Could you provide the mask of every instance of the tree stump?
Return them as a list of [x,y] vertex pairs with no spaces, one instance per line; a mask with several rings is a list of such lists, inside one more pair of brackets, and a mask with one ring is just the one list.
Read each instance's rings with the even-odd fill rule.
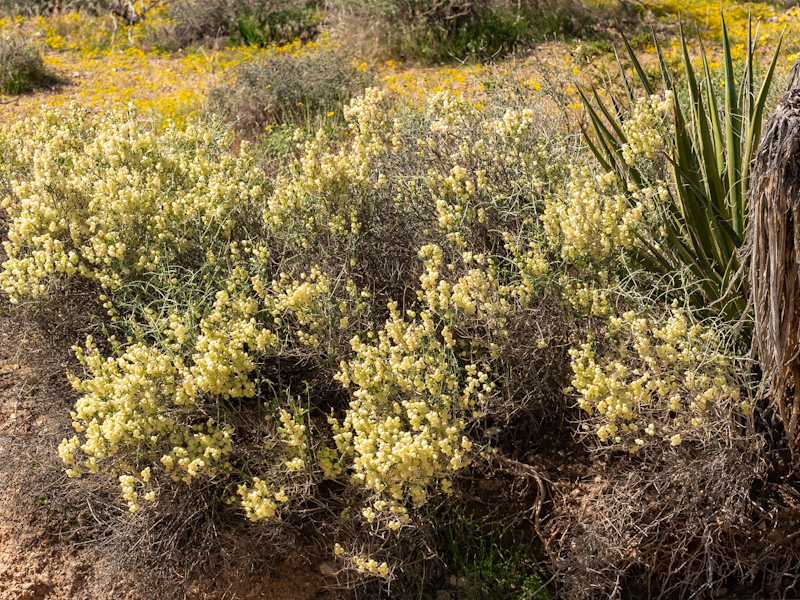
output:
[[797,464],[798,420],[800,416],[800,88],[792,87],[780,100],[766,127],[753,164],[748,202],[747,250],[750,259],[749,274],[750,291],[755,313],[754,343],[764,373],[763,390],[777,408],[793,458]]

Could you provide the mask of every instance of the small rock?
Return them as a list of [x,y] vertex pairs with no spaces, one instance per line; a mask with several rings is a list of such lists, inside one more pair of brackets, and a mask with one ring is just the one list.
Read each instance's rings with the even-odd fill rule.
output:
[[327,562],[321,562],[317,568],[320,574],[324,576],[334,576],[339,572],[334,566]]

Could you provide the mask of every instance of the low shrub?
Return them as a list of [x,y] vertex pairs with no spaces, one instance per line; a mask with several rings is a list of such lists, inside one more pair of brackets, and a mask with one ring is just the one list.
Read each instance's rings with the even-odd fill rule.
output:
[[367,72],[357,67],[345,56],[325,49],[295,56],[288,53],[261,58],[244,64],[236,70],[231,82],[219,86],[212,90],[209,96],[209,110],[219,114],[240,132],[253,138],[264,132],[266,127],[284,123],[316,127],[329,117],[342,118],[344,106],[367,87],[372,79]]
[[166,9],[169,24],[153,31],[152,35],[157,45],[170,50],[212,39],[225,38],[236,44],[254,45],[283,44],[296,40],[309,41],[320,32],[322,4],[317,0],[272,0],[265,2],[254,2],[250,0],[176,0],[167,4]]
[[[363,45],[370,46],[373,52],[395,58],[433,62],[447,62],[455,60],[496,58],[507,55],[520,45],[549,37],[575,34],[586,22],[585,14],[580,5],[569,0],[549,2],[493,0],[489,2],[470,0],[397,0],[362,2],[340,0],[329,7],[329,20],[345,31],[361,30],[364,34]],[[358,34],[347,37],[358,39]]]
[[0,34],[0,94],[20,94],[38,85],[46,79],[47,75],[43,60],[37,47],[21,34]]

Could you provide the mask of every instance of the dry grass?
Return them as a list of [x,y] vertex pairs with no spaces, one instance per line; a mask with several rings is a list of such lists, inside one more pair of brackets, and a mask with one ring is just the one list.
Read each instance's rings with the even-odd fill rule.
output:
[[[603,471],[597,462],[589,473],[595,477],[575,486],[562,479],[559,490],[568,494],[555,507],[556,518],[548,525],[548,547],[555,572],[569,598],[619,598],[630,592],[635,597],[662,598],[693,598],[716,594],[723,587],[736,588],[747,596],[764,592],[771,597],[793,597],[798,591],[781,578],[784,573],[798,572],[800,557],[788,532],[796,530],[797,498],[792,486],[770,481],[770,470],[764,445],[749,443],[750,450],[711,444],[703,448],[683,449],[645,461],[616,461]],[[570,488],[581,492],[569,495]]]
[[46,79],[47,75],[42,57],[38,49],[31,41],[21,34],[11,33],[13,34],[0,34],[0,94],[7,94],[16,95],[27,91],[38,85]]

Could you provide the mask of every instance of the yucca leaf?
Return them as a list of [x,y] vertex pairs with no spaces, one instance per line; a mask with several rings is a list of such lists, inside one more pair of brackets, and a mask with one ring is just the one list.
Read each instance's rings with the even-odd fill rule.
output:
[[615,151],[609,146],[609,142],[614,142],[613,138],[607,128],[603,124],[594,108],[588,101],[582,90],[578,89],[579,93],[583,101],[593,126],[599,146],[605,153],[607,163],[613,167],[610,170],[618,171],[617,161],[621,156],[621,151]]
[[629,104],[633,104],[635,101],[635,99],[633,91],[628,81],[627,75],[625,74],[625,70],[620,59],[616,48],[614,48],[614,52],[616,61],[627,96]]
[[734,252],[731,256],[729,261],[725,268],[722,280],[722,285],[723,297],[729,295],[728,288],[730,287],[731,277],[737,272],[739,265],[738,254]]
[[744,226],[745,199],[742,193],[741,168],[741,110],[738,102],[733,71],[733,63],[727,29],[723,14],[722,19],[723,47],[723,60],[725,88],[725,112],[726,153],[728,180],[728,201],[731,208],[732,226],[738,233],[743,234]]
[[679,27],[679,36],[683,59],[684,68],[687,78],[687,82],[689,89],[691,98],[694,104],[698,101],[698,87],[696,78],[689,55],[682,24]]
[[[618,141],[606,126],[595,109],[589,102],[583,92],[579,90],[581,96],[588,112],[598,139],[598,141],[607,154],[607,162],[613,166],[613,169],[621,179],[624,179],[621,165],[625,165],[624,158],[621,145]],[[641,185],[643,180],[637,169],[627,165],[624,167],[629,175],[637,185]],[[601,110],[607,115],[607,111],[604,106]]]
[[[753,116],[753,102],[754,98],[753,93],[753,68],[754,42],[752,32],[752,19],[751,11],[748,9],[748,28],[747,51],[746,62],[745,66],[746,72],[746,92],[747,112],[748,120],[751,121]],[[748,170],[746,160],[743,164],[746,170]]]
[[717,202],[710,201],[719,211],[726,215],[726,218],[730,218],[730,211],[725,200],[725,191],[717,169],[717,162],[715,150],[709,129],[709,120],[704,108],[701,94],[698,89],[697,96],[697,101],[694,107],[695,111],[701,156],[701,163],[704,176],[705,194],[710,199],[717,199]]
[[690,59],[682,25],[680,29],[680,38],[685,72],[686,72],[693,112],[693,121],[695,130],[698,134],[701,157],[698,161],[704,176],[705,192],[708,197],[725,198],[722,182],[719,175],[716,152],[709,130],[708,121],[703,105],[701,90],[696,78]]
[[717,95],[713,86],[713,82],[711,76],[706,51],[700,39],[700,45],[706,91],[707,110],[711,120],[711,129],[713,134],[715,151],[717,162],[717,171],[721,179],[726,172],[723,136],[716,97]]
[[671,227],[667,226],[665,230],[667,236],[667,240],[670,244],[677,252],[683,263],[690,269],[697,279],[707,298],[713,301],[719,297],[718,289],[718,285],[715,285],[716,274],[705,259],[704,257],[687,247],[684,242],[681,232],[675,230]]
[[625,116],[624,112],[624,108],[620,102],[616,99],[614,95],[610,95],[610,100],[614,109],[618,121],[621,122],[624,120]]
[[710,268],[711,261],[718,261],[719,253],[710,225],[708,215],[688,184],[678,183],[678,197],[680,202],[682,218],[679,223],[680,229],[688,238],[693,250],[697,256],[697,260]]
[[604,115],[606,120],[612,127],[621,145],[627,143],[627,139],[621,126],[613,116],[609,112],[600,98],[596,89],[593,85],[592,92],[597,106]]
[[591,139],[591,137],[582,124],[579,124],[584,139],[591,151],[602,167],[607,172],[614,171],[615,169],[612,165],[608,163],[603,155]]
[[784,36],[785,28],[779,39],[774,53],[758,94],[753,105],[753,113],[749,122],[744,147],[743,166],[744,164],[743,183],[743,188],[745,193],[749,190],[750,168],[750,164],[754,151],[757,149],[760,138],[764,108],[768,95]]
[[666,258],[664,254],[646,239],[642,236],[638,236],[639,241],[645,249],[645,252],[639,255],[639,259],[646,268],[653,272],[662,271],[668,271],[672,269],[672,262]]
[[648,96],[652,96],[654,93],[649,81],[642,68],[640,63],[626,37],[622,31],[618,24],[618,29],[621,34],[626,50],[640,81],[640,83]]
[[653,27],[651,25],[651,33],[653,38],[660,69],[662,74],[662,79],[665,90],[673,90],[674,86],[668,69],[666,65],[661,47],[656,35]]
[[692,191],[697,201],[697,205],[703,210],[708,211],[711,218],[710,223],[719,233],[719,237],[726,248],[725,256],[742,245],[743,241],[742,237],[731,227],[729,217],[719,209],[718,203],[712,201],[705,193],[697,179],[690,173],[684,170],[677,164],[673,164],[674,168],[685,183],[688,188]]

